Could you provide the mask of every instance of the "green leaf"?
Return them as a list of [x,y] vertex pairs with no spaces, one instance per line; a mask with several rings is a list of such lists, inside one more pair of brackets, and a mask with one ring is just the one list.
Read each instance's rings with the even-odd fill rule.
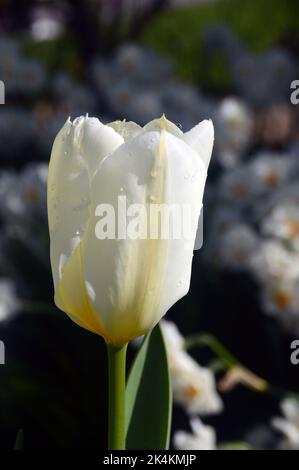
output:
[[226,442],[219,445],[218,444],[218,449],[221,450],[253,450],[253,449],[248,443],[239,441],[234,441],[236,442]]
[[23,450],[24,448],[24,433],[22,429],[19,429],[16,438],[14,448],[14,450]]
[[126,448],[129,450],[161,450],[168,449],[170,433],[172,408],[172,392],[169,374],[166,351],[161,330],[159,324],[145,338],[138,352],[130,372],[126,389]]

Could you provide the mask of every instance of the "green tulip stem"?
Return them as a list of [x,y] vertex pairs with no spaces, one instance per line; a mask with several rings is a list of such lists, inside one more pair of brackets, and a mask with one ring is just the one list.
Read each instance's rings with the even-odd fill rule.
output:
[[126,355],[127,345],[117,348],[111,345],[107,344],[108,358],[109,393],[108,420],[108,446],[109,450],[125,450],[125,393],[126,371]]

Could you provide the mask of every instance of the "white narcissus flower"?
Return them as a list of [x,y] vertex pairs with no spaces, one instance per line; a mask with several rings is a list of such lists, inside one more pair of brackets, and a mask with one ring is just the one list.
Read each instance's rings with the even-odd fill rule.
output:
[[215,414],[221,412],[223,407],[222,401],[216,390],[215,378],[212,372],[208,369],[199,365],[189,354],[184,351],[180,351],[170,358],[169,364],[172,381],[174,400],[185,408],[187,413],[191,415],[199,414],[202,416],[210,414]]
[[184,431],[178,431],[174,434],[173,441],[175,449],[182,450],[216,450],[216,434],[214,428],[210,426],[204,425],[201,420],[197,418],[190,419],[190,425],[193,433],[189,433]]
[[284,438],[280,445],[280,448],[284,449],[299,450],[299,401],[293,398],[285,398],[281,403],[281,409],[283,413],[284,417],[276,417],[272,419],[272,426],[283,434]]
[[279,203],[273,207],[269,214],[268,213],[262,222],[262,232],[266,235],[274,236],[280,239],[289,243],[291,247],[295,249],[299,249],[299,211],[298,202],[292,201],[288,201]]
[[213,373],[208,369],[199,365],[184,349],[185,340],[174,323],[163,320],[161,324],[166,347],[172,384],[174,401],[184,407],[187,413],[191,415],[199,414],[202,415],[215,414],[221,412],[223,407],[222,401],[216,389],[215,379]]
[[299,278],[299,254],[286,249],[282,243],[276,239],[268,239],[260,243],[258,249],[252,255],[250,262],[251,269],[256,278],[266,283],[275,282],[293,281]]
[[[194,218],[198,219],[201,209],[206,176],[213,145],[213,126],[211,121],[203,121],[185,134],[164,117],[149,123],[143,129],[134,123],[119,122],[103,125],[97,118],[79,117],[72,122],[68,120],[56,137],[52,150],[48,180],[48,212],[51,248],[51,262],[54,281],[56,305],[81,326],[104,337],[107,343],[120,346],[150,330],[176,301],[185,295],[189,290],[193,249],[192,243],[186,243],[186,239],[171,237],[165,240],[162,236],[132,239],[113,237],[100,239],[96,235],[96,227],[99,220],[96,210],[100,204],[108,204],[117,210],[119,196],[125,196],[129,204],[143,204],[148,212],[152,200],[155,204],[189,206]],[[140,223],[144,229],[145,221],[142,217]],[[192,233],[194,243],[196,233]]]

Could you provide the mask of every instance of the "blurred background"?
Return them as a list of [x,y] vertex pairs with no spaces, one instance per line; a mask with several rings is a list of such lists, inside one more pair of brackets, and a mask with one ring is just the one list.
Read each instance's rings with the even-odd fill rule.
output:
[[[190,293],[172,308],[166,319],[175,322],[190,346],[190,354],[203,370],[209,369],[217,385],[218,406],[201,405],[190,412],[192,393],[176,400],[172,433],[191,433],[190,416],[202,425],[197,446],[269,449],[299,448],[299,366],[291,363],[291,342],[299,336],[299,106],[291,103],[291,82],[299,78],[299,3],[291,0],[76,0],[37,1],[1,0],[0,5],[0,79],[5,83],[5,104],[0,106],[0,338],[5,344],[5,365],[0,365],[0,449],[12,449],[19,429],[23,431],[25,449],[102,449],[106,447],[106,357],[103,340],[79,328],[54,306],[50,268],[46,200],[47,167],[54,137],[67,118],[89,113],[106,122],[124,118],[143,124],[164,114],[185,132],[204,118],[212,118],[215,128],[215,143],[204,200],[204,246],[195,256]],[[195,392],[210,395],[204,380],[202,390]],[[180,439],[173,439],[172,446],[182,447]],[[204,432],[206,444],[200,444]]]

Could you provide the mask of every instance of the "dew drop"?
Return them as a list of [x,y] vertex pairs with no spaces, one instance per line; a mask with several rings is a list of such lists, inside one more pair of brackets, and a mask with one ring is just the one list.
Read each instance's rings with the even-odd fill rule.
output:
[[68,153],[67,151],[64,151],[64,152],[65,157]]
[[151,177],[154,178],[157,176],[157,172],[156,169],[152,169],[150,173]]
[[54,184],[52,184],[50,188],[50,189],[53,193],[56,189],[56,185]]
[[154,195],[150,195],[150,198],[149,198],[151,202],[155,202],[156,201],[156,197]]
[[75,232],[76,236],[82,236],[84,232],[84,229],[81,227]]
[[183,285],[182,284],[182,280],[179,280],[177,284],[179,286]]
[[184,176],[185,181],[186,180],[189,179],[189,175],[187,172]]

